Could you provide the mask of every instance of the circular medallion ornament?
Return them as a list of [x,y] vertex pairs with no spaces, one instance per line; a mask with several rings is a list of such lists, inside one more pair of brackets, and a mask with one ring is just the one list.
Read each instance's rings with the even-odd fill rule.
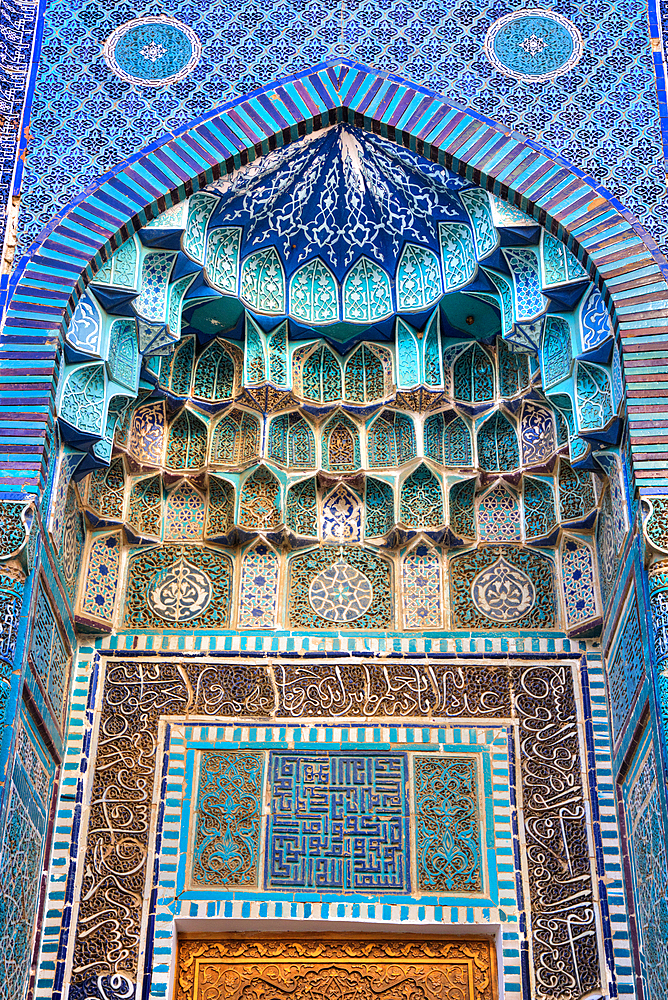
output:
[[116,28],[106,41],[103,51],[104,57],[110,69],[127,82],[143,86],[158,87],[181,80],[191,72],[201,57],[201,43],[195,32],[188,26],[171,17],[146,16],[129,21]]
[[309,589],[309,601],[313,610],[327,620],[336,623],[352,622],[362,616],[370,608],[373,598],[373,589],[370,581],[362,572],[340,559],[332,566],[320,572],[313,580]]
[[540,8],[530,8],[508,14],[493,23],[488,32],[485,41],[485,51],[494,68],[506,75],[522,81],[538,82],[552,79],[572,69],[580,60],[583,50],[582,36],[576,27],[566,18],[556,12]]
[[197,567],[181,558],[170,567],[157,573],[150,582],[147,595],[147,602],[154,613],[165,620],[179,623],[189,621],[200,616],[209,605],[212,595],[212,584],[208,576]]
[[471,597],[477,609],[485,616],[497,622],[511,622],[520,619],[532,609],[535,602],[535,587],[528,575],[502,558],[476,576],[471,586]]

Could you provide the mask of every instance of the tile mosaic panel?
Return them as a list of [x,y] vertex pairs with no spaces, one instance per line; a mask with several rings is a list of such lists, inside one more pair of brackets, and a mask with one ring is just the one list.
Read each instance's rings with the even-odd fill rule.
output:
[[192,628],[226,628],[229,622],[232,574],[232,564],[229,556],[215,550],[190,546],[166,545],[161,548],[135,554],[130,557],[125,600],[124,628],[175,628],[185,623]]
[[189,541],[201,537],[204,529],[205,507],[204,500],[200,493],[187,483],[183,483],[168,495],[165,506],[164,533],[164,539],[172,541],[178,540]]
[[518,628],[555,627],[557,613],[554,586],[554,567],[551,559],[542,553],[508,546],[487,546],[450,558],[450,585],[453,627],[458,628],[488,628],[490,622],[509,623]]
[[562,548],[561,559],[561,569],[567,622],[570,627],[577,626],[596,617],[597,613],[596,586],[594,567],[594,557],[592,549],[586,542],[567,537]]
[[31,963],[35,917],[39,898],[40,881],[51,789],[55,768],[52,760],[46,752],[27,717],[23,714],[17,728],[17,745],[9,783],[6,813],[0,856],[0,884],[3,888],[0,916],[0,974],[7,997],[19,998],[25,995]]
[[626,721],[638,687],[645,675],[645,650],[640,626],[637,599],[634,593],[624,610],[617,632],[619,637],[616,645],[607,658],[606,665],[613,738],[618,738]]
[[482,890],[482,870],[478,797],[477,763],[473,760],[440,758],[415,755],[413,762],[418,884],[420,890],[428,892],[469,892]]
[[108,623],[112,622],[117,590],[121,551],[121,540],[119,535],[107,535],[93,540],[89,550],[80,602],[82,612]]
[[337,623],[356,629],[389,627],[393,619],[393,604],[390,565],[375,553],[352,547],[341,552],[332,546],[293,556],[289,561],[290,583],[288,591],[288,620],[291,627],[328,628]]
[[259,853],[260,813],[264,767],[264,755],[258,752],[203,752],[200,761],[196,820],[192,854],[191,881],[196,886],[211,888],[222,885],[231,886],[257,886]]
[[279,558],[267,545],[259,544],[243,557],[239,602],[238,624],[240,628],[271,628],[275,626],[278,595],[279,571]]
[[632,863],[633,885],[629,887],[635,898],[644,989],[649,1000],[661,1000],[668,988],[668,909],[666,903],[668,896],[668,862],[666,852],[667,834],[660,801],[658,772],[651,731],[648,727],[628,775],[622,787],[626,818],[627,835]]
[[438,553],[420,545],[415,551],[405,556],[402,562],[402,589],[404,624],[405,628],[437,628],[441,626],[443,615],[443,604],[440,559]]
[[403,754],[304,754],[272,753],[270,758],[271,806],[267,836],[266,886],[273,888],[313,888],[349,891],[410,891],[410,866],[408,848],[407,757]]

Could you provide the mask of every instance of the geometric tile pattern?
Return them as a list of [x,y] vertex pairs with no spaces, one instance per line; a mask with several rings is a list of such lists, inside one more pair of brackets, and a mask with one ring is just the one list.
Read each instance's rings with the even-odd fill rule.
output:
[[410,890],[410,867],[407,856],[408,822],[408,804],[406,800],[407,764],[405,755],[322,754],[312,755],[273,753],[270,760],[271,805],[267,853],[267,887],[315,888],[373,892]]
[[[485,35],[500,13],[492,2],[473,7],[465,0],[445,0],[436,17],[427,0],[419,0],[413,8],[403,2],[333,10],[316,0],[305,0],[293,22],[286,11],[251,0],[243,5],[244,17],[229,20],[214,9],[193,7],[187,0],[174,0],[168,10],[203,42],[203,57],[191,76],[166,88],[133,87],[114,77],[99,59],[99,44],[131,15],[120,9],[112,15],[103,3],[72,0],[66,20],[54,9],[46,18],[43,57],[40,61],[31,124],[32,135],[21,215],[24,248],[66,203],[109,168],[168,132],[175,132],[222,102],[231,102],[286,75],[343,55],[383,74],[402,73],[406,78],[528,137],[553,150],[611,189],[652,230],[658,242],[667,242],[666,216],[657,171],[662,159],[661,140],[656,127],[656,88],[650,43],[641,5],[614,0],[599,2],[595,16],[584,0],[569,6],[568,15],[585,38],[585,55],[579,66],[541,87],[539,105],[531,82],[502,75],[484,54]],[[615,86],[625,95],[621,112],[609,95]],[[61,83],[66,82],[69,100],[62,102]],[[60,114],[55,138],[53,116]]]

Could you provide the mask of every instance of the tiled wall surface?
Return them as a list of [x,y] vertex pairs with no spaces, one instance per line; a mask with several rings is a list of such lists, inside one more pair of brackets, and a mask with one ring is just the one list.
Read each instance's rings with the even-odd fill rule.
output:
[[[51,0],[46,4],[44,40],[35,86],[20,221],[19,245],[25,250],[40,230],[72,198],[109,169],[154,140],[225,103],[280,78],[337,57],[348,58],[384,73],[396,73],[539,143],[573,163],[619,197],[663,246],[668,242],[661,127],[651,39],[648,31],[646,6],[638,0],[561,3],[557,11],[571,19],[584,37],[584,52],[579,65],[564,75],[537,85],[497,73],[483,51],[487,30],[501,15],[522,7],[518,2],[477,6],[467,1],[407,4],[400,0],[382,6],[363,0],[331,9],[315,0],[293,3],[237,2],[224,8],[196,8],[186,0],[171,4],[167,12],[192,28],[202,41],[202,57],[191,76],[164,88],[135,86],[113,75],[102,58],[102,46],[112,30],[136,14],[124,6]],[[136,13],[145,16],[160,11],[150,4]]]
[[[319,722],[309,725],[255,724],[209,725],[205,719],[170,717],[161,724],[156,743],[156,777],[149,780],[153,801],[147,871],[153,894],[146,891],[141,936],[150,942],[139,947],[139,961],[151,963],[151,996],[168,996],[173,968],[175,921],[211,919],[217,930],[246,921],[255,931],[265,921],[311,920],[376,928],[405,926],[443,930],[464,924],[500,932],[503,957],[502,977],[506,994],[527,996],[527,954],[521,919],[527,892],[525,851],[516,788],[518,734],[513,723],[429,723],[409,725],[391,719],[374,726]],[[312,760],[317,753],[355,753],[360,758],[375,754],[435,760],[480,759],[482,892],[428,891],[335,892],[305,887],[276,889],[264,883],[261,864],[254,885],[228,888],[192,882],[192,859],[197,806],[202,812],[202,755],[250,754],[267,764],[272,754]],[[91,796],[92,764],[100,739],[108,745],[104,720],[98,734],[99,709],[103,704],[101,667],[113,671],[115,657],[104,659],[91,647],[83,648],[76,666],[64,777],[59,800],[43,942],[39,963],[36,995],[47,999],[69,975],[73,941],[67,930],[71,911],[76,918],[85,873],[81,854],[83,838],[94,834],[96,791]],[[582,774],[589,827],[590,856],[601,899],[598,926],[603,959],[620,994],[633,994],[608,739],[608,716],[599,658],[592,648],[585,658],[591,686],[591,703],[586,684],[577,712],[581,720]],[[260,854],[268,851],[268,798],[258,821]],[[415,853],[410,866],[414,882],[419,877]],[[409,839],[418,834],[411,814]],[[87,913],[82,902],[77,918]],[[263,796],[270,794],[265,781]],[[108,940],[115,934],[110,924]]]

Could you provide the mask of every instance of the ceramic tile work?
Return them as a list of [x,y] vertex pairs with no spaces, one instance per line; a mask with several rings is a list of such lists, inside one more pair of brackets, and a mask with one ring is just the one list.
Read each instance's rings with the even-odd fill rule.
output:
[[[270,668],[279,677],[281,665],[269,668],[261,664],[237,667],[233,660],[203,661],[201,656],[194,659],[181,656],[173,663],[168,659],[147,658],[143,659],[130,656],[113,657],[106,662],[104,680],[92,678],[91,695],[96,684],[102,712],[99,732],[110,734],[96,743],[96,767],[82,766],[94,784],[88,793],[83,783],[76,794],[90,796],[91,807],[90,824],[84,861],[82,848],[74,849],[73,858],[81,854],[81,905],[77,921],[96,920],[95,916],[106,903],[98,877],[102,872],[99,866],[102,859],[105,868],[121,862],[115,857],[122,844],[112,837],[113,851],[102,856],[97,851],[96,845],[110,822],[114,828],[118,820],[107,813],[104,803],[115,788],[125,787],[131,773],[133,781],[143,782],[142,774],[157,771],[159,795],[166,796],[164,804],[157,809],[156,850],[164,854],[166,878],[164,900],[156,882],[156,910],[148,903],[145,915],[151,936],[155,927],[160,929],[173,913],[196,915],[231,915],[237,913],[237,901],[241,903],[240,916],[267,916],[274,907],[276,889],[256,895],[223,893],[222,897],[207,890],[203,897],[178,881],[187,878],[187,846],[191,836],[182,817],[190,814],[190,805],[181,807],[176,799],[183,794],[191,803],[199,770],[197,750],[239,751],[254,753],[263,749],[282,754],[302,752],[308,756],[317,750],[340,749],[343,754],[355,744],[356,753],[387,755],[390,751],[411,754],[429,749],[430,753],[452,753],[463,757],[467,752],[484,753],[487,746],[494,755],[498,740],[505,732],[498,714],[508,719],[511,710],[508,698],[500,688],[515,676],[493,663],[488,666],[466,664],[463,675],[456,660],[446,667],[443,682],[452,674],[448,700],[452,721],[440,728],[431,723],[421,726],[419,717],[429,710],[427,706],[406,707],[412,714],[418,716],[412,726],[400,720],[380,720],[377,726],[328,723],[326,716],[319,724],[304,728],[299,720],[290,726],[270,721],[271,686],[262,694],[261,674]],[[535,836],[535,821],[560,801],[564,780],[581,796],[595,798],[595,786],[587,784],[585,758],[580,756],[576,725],[558,743],[548,736],[549,732],[563,732],[566,719],[580,717],[583,711],[569,663],[538,656],[535,662],[525,658],[521,665],[522,680],[512,679],[513,685],[519,684],[514,697],[519,719],[516,738],[519,766],[518,779],[522,781],[528,880],[534,924],[538,929],[533,942],[533,954],[541,984],[535,996],[548,998],[547,983],[553,976],[556,962],[563,985],[575,983],[574,974],[582,981],[592,983],[599,977],[595,926],[589,921],[581,926],[577,970],[571,965],[569,937],[562,934],[552,938],[549,948],[541,931],[545,919],[542,867],[544,855],[544,840]],[[491,818],[486,811],[485,833],[480,842],[485,845],[487,870],[483,891],[489,893],[484,904],[457,895],[452,899],[444,898],[441,890],[436,898],[423,894],[419,901],[409,896],[386,893],[382,905],[366,894],[355,893],[341,902],[346,915],[348,902],[359,905],[348,915],[362,919],[428,921],[455,920],[480,923],[498,918],[504,922],[515,905],[514,895],[504,895],[503,870],[499,870],[498,902],[494,902],[495,894],[491,858],[503,859],[504,854],[513,857],[510,839],[496,823],[494,849],[490,840]],[[125,941],[125,926],[108,925],[106,934],[78,940],[73,957],[71,996],[102,995],[88,971],[91,967],[100,969],[104,976],[109,963],[108,955]],[[568,879],[578,885],[578,899],[591,896],[591,874],[583,805],[582,822],[574,819],[569,825],[568,836],[570,864]],[[556,756],[550,758],[559,775],[555,785],[551,777],[544,788],[533,783],[531,762],[535,754],[534,723],[539,711],[546,730],[542,754],[548,746]],[[287,896],[281,891],[281,908],[285,905],[285,915],[308,917],[326,903],[333,910],[335,905],[308,895],[305,903],[302,890],[296,893],[292,889]],[[482,771],[505,791],[514,788],[515,764],[504,757],[505,765],[495,765],[493,757],[491,772]],[[140,971],[136,965],[138,954],[134,945],[116,969],[123,982],[128,983]],[[566,849],[559,823],[550,835],[551,853],[561,856]],[[153,708],[139,720],[135,713],[158,704],[161,712],[171,717],[167,730],[160,728]],[[238,723],[221,727],[210,724],[211,717],[220,718],[221,713],[238,717]],[[137,878],[151,878],[155,869],[147,855]],[[452,817],[450,822],[461,823],[456,836],[461,837],[468,826],[464,812]],[[457,719],[462,715],[479,717],[475,726],[461,729]],[[456,679],[457,672],[465,679],[466,693],[460,692],[458,706],[453,698],[461,681]],[[248,714],[267,717],[267,722],[259,727],[243,717]],[[69,879],[65,902],[66,909],[73,900],[74,883]],[[486,783],[484,798],[487,811],[492,808],[491,790]],[[404,696],[396,691],[397,711],[405,713]],[[356,684],[355,675],[348,670],[343,675],[353,691]],[[128,754],[137,756],[137,767],[127,771]],[[590,725],[586,699],[581,724]],[[177,722],[187,707],[189,718],[188,724]],[[244,673],[251,669],[250,686],[245,689]],[[258,690],[266,702],[256,706]],[[383,714],[394,710],[387,699]],[[140,837],[149,848],[147,829]],[[128,786],[123,794],[128,804],[135,801],[133,797],[127,798]],[[235,796],[231,795],[229,809],[234,809]],[[177,884],[172,887],[173,878],[178,866]],[[170,750],[169,741],[174,738],[178,743]],[[445,916],[452,906],[458,907],[458,916],[453,910]],[[418,828],[415,844],[419,844],[421,835]],[[421,669],[416,659],[412,669]],[[466,782],[466,777],[460,774],[457,780]],[[451,772],[447,782],[456,780]],[[300,717],[310,709],[300,709]],[[138,742],[137,737],[140,730],[144,735]],[[141,916],[131,908],[136,920]],[[511,805],[506,794],[506,809]],[[103,787],[111,790],[102,795]],[[569,752],[561,757],[563,748]]]
[[[357,2],[338,11],[315,0],[302,4],[239,2],[233,8],[196,10],[185,0],[170,5],[169,14],[187,25],[202,42],[202,57],[189,77],[162,88],[134,86],[114,75],[103,60],[101,47],[111,31],[129,19],[125,7],[111,11],[102,4],[49,0],[46,7],[45,34],[31,118],[32,141],[25,180],[20,228],[23,249],[60,208],[113,165],[158,137],[221,105],[280,78],[337,57],[350,58],[383,73],[398,74],[544,144],[611,189],[660,241],[666,243],[668,217],[663,197],[661,133],[657,116],[654,69],[646,22],[647,10],[639,0],[599,1],[594,10],[588,2],[562,4],[560,9],[584,36],[584,53],[578,65],[557,79],[540,82],[518,80],[495,69],[483,51],[486,33],[502,12],[492,4],[477,9],[465,0],[447,0],[436,7],[424,0],[410,6],[398,0],[383,8]],[[608,97],[613,87],[623,96],[622,109]],[[149,6],[142,14],[160,13]]]
[[588,777],[591,795],[594,841],[597,860],[598,879],[607,878],[605,888],[599,883],[605,927],[609,929],[611,939],[606,949],[606,967],[614,970],[613,977],[619,996],[635,996],[634,971],[626,901],[624,893],[624,869],[616,807],[612,757],[610,715],[607,702],[605,678],[599,653],[589,652],[587,656],[586,683],[583,683],[590,722],[586,732]]
[[644,988],[649,1000],[656,1000],[665,995],[668,984],[668,915],[665,901],[668,894],[668,862],[666,853],[667,833],[659,792],[659,771],[656,758],[652,730],[648,725],[622,788],[627,837],[632,863],[632,885],[627,886],[627,891],[634,894]]
[[[152,987],[158,996],[169,976],[169,942],[173,915],[243,920],[288,919],[370,922],[372,930],[393,921],[425,927],[475,920],[483,924],[499,919],[509,948],[503,974],[511,992],[520,982],[517,942],[517,917],[508,790],[509,773],[505,729],[369,728],[304,728],[208,726],[204,724],[170,728],[165,818],[160,856],[155,950],[152,971]],[[344,798],[351,807],[357,795],[364,795],[369,776],[390,759],[401,772],[406,761],[433,760],[452,771],[460,761],[461,773],[484,760],[481,782],[487,797],[477,858],[480,872],[480,849],[484,858],[484,888],[459,884],[422,893],[420,900],[408,893],[385,892],[379,900],[376,889],[349,888],[336,899],[326,884],[303,893],[296,884],[240,893],[231,886],[217,890],[188,880],[188,865],[182,848],[189,838],[188,816],[193,808],[197,772],[203,758],[224,755],[240,758],[241,751],[225,748],[244,747],[243,756],[254,757],[261,751],[275,775],[271,797],[290,795],[295,760],[315,784],[308,800],[315,813],[323,800],[322,785],[318,780],[324,766],[331,786],[333,761],[353,783]],[[385,805],[397,804],[399,817],[405,812],[400,803],[405,794],[403,789],[391,794]],[[322,862],[322,875],[336,873],[337,864]],[[269,839],[262,841],[267,865],[273,857]],[[356,812],[355,826],[370,825],[362,813]],[[331,803],[334,813],[345,803],[337,794]],[[288,745],[299,745],[299,751],[286,749]],[[375,794],[384,794],[379,784]]]
[[[606,193],[600,187],[595,209],[582,217],[582,197],[590,204],[592,185],[565,172],[545,153],[504,135],[497,129],[442,102],[435,95],[412,90],[399,80],[376,78],[353,65],[344,63],[284,83],[265,107],[270,91],[224,112],[231,122],[243,109],[256,124],[243,130],[243,139],[221,119],[199,125],[170,142],[170,155],[189,166],[165,170],[163,147],[143,155],[141,170],[136,163],[105,183],[79,205],[76,214],[83,222],[72,229],[71,220],[58,227],[45,245],[46,256],[54,255],[54,270],[31,269],[26,270],[8,314],[7,330],[22,330],[34,313],[43,329],[60,328],[63,312],[72,308],[68,297],[77,275],[61,259],[61,240],[65,240],[73,259],[90,260],[93,246],[100,246],[106,258],[109,240],[116,246],[119,226],[138,226],[145,220],[144,209],[152,216],[161,192],[172,202],[183,198],[183,185],[212,179],[224,158],[226,169],[246,157],[246,149],[266,149],[268,137],[286,140],[290,122],[297,126],[307,118],[306,128],[360,113],[369,127],[387,128],[389,134],[409,144],[411,132],[424,146],[424,156],[453,157],[453,162],[465,162],[503,192],[508,184],[514,197],[536,214],[545,209],[547,223],[573,247],[606,285],[623,339],[625,355],[649,347],[664,325],[660,272],[651,247],[644,246],[614,202],[606,202]],[[643,451],[633,459],[638,472],[640,463],[649,482],[663,475],[652,454],[661,450],[662,432],[655,419],[653,426],[659,427],[655,440],[643,440]],[[439,379],[431,327],[415,359],[422,377]],[[646,408],[632,384],[636,375],[629,382],[628,402],[632,427],[644,428]],[[500,417],[483,425],[488,467],[498,449]],[[115,192],[126,173],[129,189],[139,187],[131,208],[125,196],[120,202]],[[107,206],[104,225],[93,230],[87,223],[89,209],[98,218],[100,198]],[[513,251],[512,259],[526,259],[524,271],[534,273],[538,264],[532,251]],[[335,468],[340,472],[341,444],[347,439],[340,422],[336,422]],[[35,455],[41,455],[43,432],[27,429],[25,436],[34,442]],[[514,292],[510,284],[500,275],[494,280],[511,304]],[[485,218],[492,235],[491,211],[470,208],[481,226]],[[619,271],[613,247],[623,249],[629,264]],[[529,155],[530,167],[519,175],[515,160]],[[482,231],[476,237],[480,252],[488,253],[494,248],[486,243]],[[491,175],[487,179],[489,143],[496,149]],[[650,294],[643,313],[637,311],[643,288]],[[358,459],[353,446],[352,458],[345,459],[343,468],[354,468]],[[522,337],[536,337],[535,324],[527,323]],[[42,305],[45,285],[54,287],[48,305]],[[35,280],[41,290],[37,306],[32,289]],[[78,368],[69,375],[78,384],[82,377]],[[277,99],[283,111],[268,114]],[[577,415],[590,413],[581,400]],[[36,475],[39,461],[25,464]],[[569,235],[577,219],[577,242]],[[186,414],[182,420],[194,426],[198,421]],[[10,348],[19,334],[14,332],[6,344]],[[598,404],[599,418],[609,411]],[[158,342],[152,333],[148,339],[155,348]],[[180,160],[177,148],[183,147],[184,162]],[[85,267],[87,278],[93,273],[90,264]],[[179,295],[183,295],[183,279],[179,279]],[[518,276],[515,291],[524,285]],[[656,388],[659,407],[662,388]],[[590,389],[597,382],[588,375]],[[139,175],[153,180],[134,180]],[[625,252],[634,247],[632,258]]]
[[[524,995],[522,987],[521,937],[518,927],[512,839],[512,813],[508,790],[513,770],[508,758],[505,729],[496,727],[418,726],[304,726],[211,725],[204,720],[192,725],[171,724],[164,758],[158,754],[163,776],[164,814],[158,825],[159,868],[155,911],[148,909],[148,924],[153,943],[151,995],[165,996],[169,981],[174,915],[249,922],[249,927],[264,919],[288,920],[347,920],[380,928],[395,922],[424,927],[466,922],[502,924],[504,985],[507,992]],[[423,893],[421,899],[387,896],[381,901],[362,895],[346,896],[338,902],[309,894],[279,891],[212,889],[190,881],[186,849],[192,831],[182,820],[195,808],[203,758],[265,758],[272,753],[283,757],[302,750],[310,757],[319,752],[353,750],[383,754],[396,750],[416,762],[489,757],[492,788],[484,793],[488,814],[482,842],[487,863],[495,856],[498,869],[498,903],[492,906],[446,894],[440,889],[437,897]],[[38,967],[37,998],[51,997],[66,968],[55,958],[62,917],[71,906],[71,896],[63,891],[69,863],[72,878],[75,853],[67,860],[78,839],[79,802],[85,789],[87,729],[93,720],[92,700],[86,713],[85,698],[88,680],[93,698],[97,681],[92,649],[83,649],[75,671],[72,715],[66,755],[68,763],[59,804],[57,837],[50,879],[50,905]],[[621,888],[621,870],[611,785],[609,741],[604,681],[595,653],[588,658],[592,708],[588,755],[594,825],[593,834],[601,865],[600,877],[607,877],[608,906],[603,911],[605,925],[614,929],[615,982],[620,995],[632,993],[625,914]],[[216,779],[213,803],[221,798],[221,785]],[[245,778],[239,785],[239,793],[249,787]],[[65,931],[59,945],[68,943]]]
[[258,881],[261,813],[265,761],[264,754],[238,751],[212,751],[201,754],[200,761],[190,878],[195,887],[210,888],[221,886],[256,886]]
[[334,890],[349,892],[410,891],[408,828],[408,803],[405,791],[408,779],[407,758],[402,754],[307,754],[271,753],[269,763],[269,779],[271,790],[269,829],[267,835],[265,884],[268,888]]
[[0,915],[0,975],[6,995],[13,997],[24,997],[30,969],[35,921],[39,897],[40,881],[52,786],[55,770],[54,762],[46,750],[27,714],[23,713],[16,729],[16,746],[8,793],[2,844],[2,860],[0,864],[0,880],[3,887],[3,903]]
[[2,96],[0,106],[3,122],[2,133],[0,139],[0,248],[4,242],[7,217],[11,195],[19,192],[23,163],[19,160],[16,179],[14,173],[18,148],[25,150],[27,141],[28,121],[24,114],[24,100],[30,71],[37,17],[40,6],[37,0],[6,0],[0,13],[0,79],[2,83]]

